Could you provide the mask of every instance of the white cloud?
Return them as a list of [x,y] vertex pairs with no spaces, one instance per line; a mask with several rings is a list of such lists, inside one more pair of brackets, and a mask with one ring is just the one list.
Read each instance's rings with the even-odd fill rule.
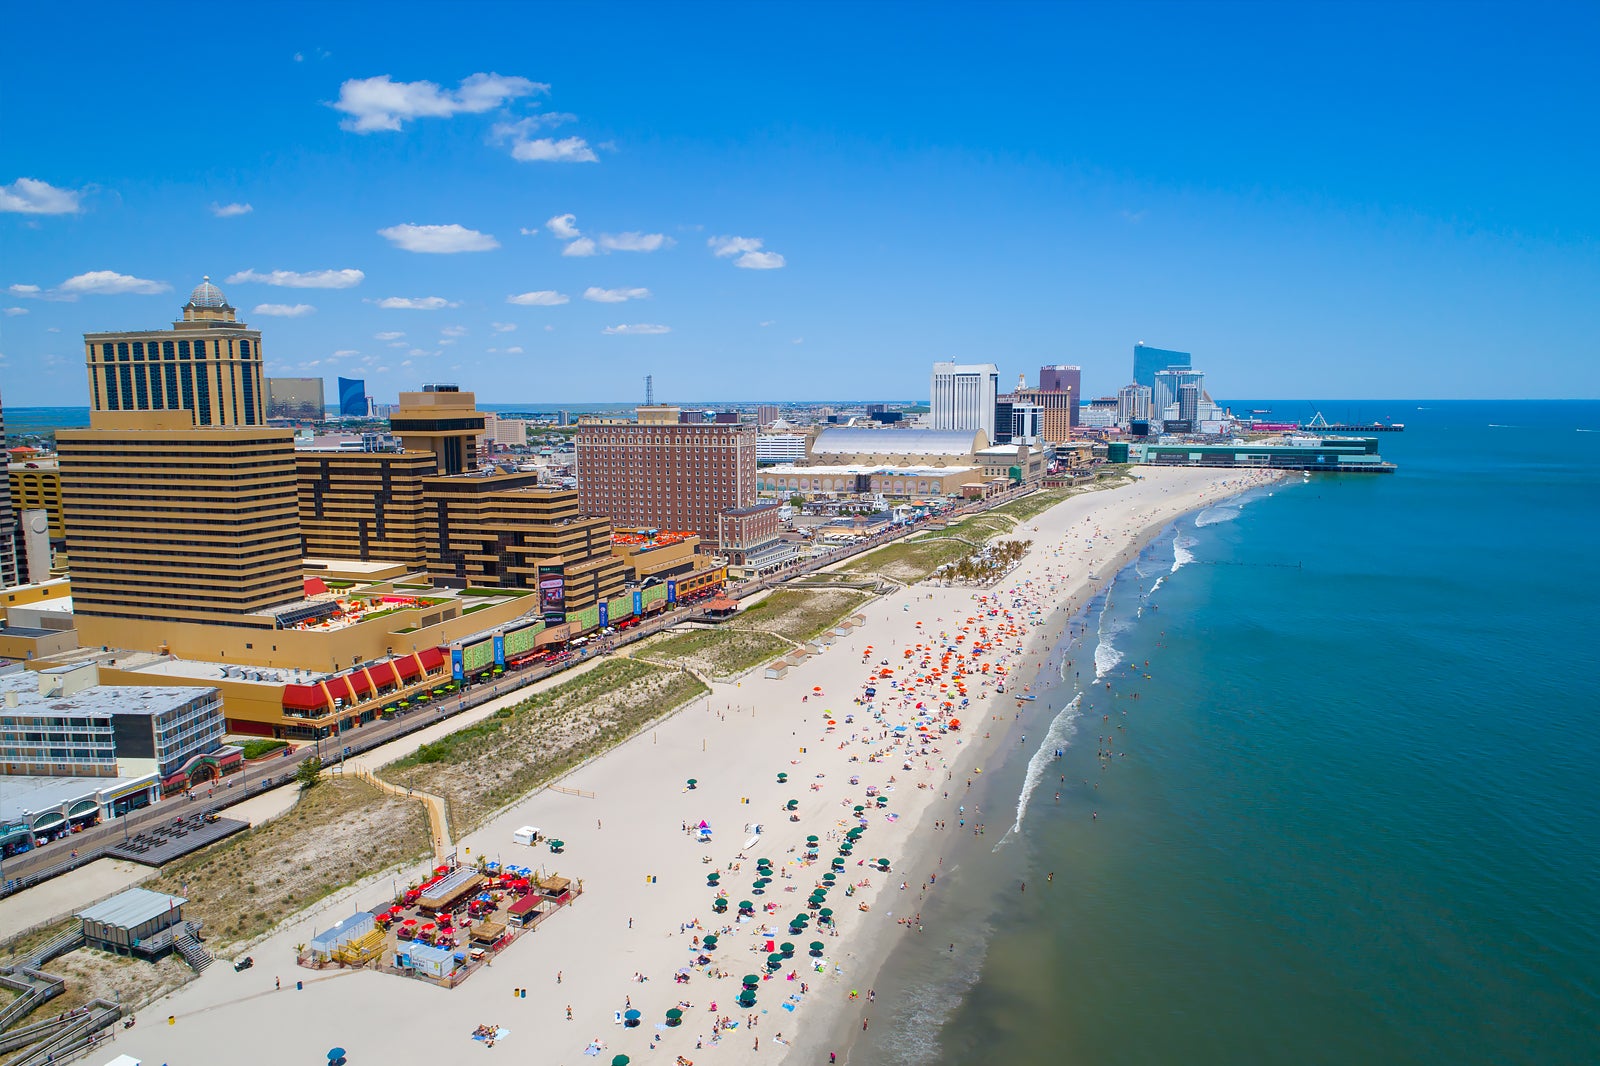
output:
[[26,315],[30,313],[29,309],[21,307],[9,307],[4,309],[4,314],[9,317]]
[[334,350],[329,359],[335,359],[344,358],[361,354],[359,350],[349,349]]
[[638,324],[610,326],[603,328],[602,333],[609,335],[658,335],[670,332],[670,327],[657,324],[642,323]]
[[259,304],[253,309],[252,314],[276,317],[301,317],[314,313],[316,307],[306,304]]
[[495,333],[505,333],[515,331],[517,327],[516,323],[494,322],[490,324]]
[[523,354],[523,348],[519,346],[510,346],[503,350],[507,354]]
[[51,333],[58,333],[62,332],[61,328],[52,326],[46,328],[46,332]]
[[804,339],[803,337],[797,337],[792,339],[791,343],[797,345],[802,344]]
[[80,212],[80,191],[58,188],[37,179],[20,177],[10,185],[0,185],[0,212],[31,214],[72,214]]
[[405,336],[404,331],[382,331],[374,335],[375,339],[386,341],[391,341],[396,340]]
[[213,202],[210,208],[211,212],[215,217],[222,218],[236,217],[251,213],[254,209],[250,203],[230,203],[225,205]]
[[386,309],[402,309],[435,310],[459,306],[458,302],[451,302],[441,297],[435,296],[418,298],[390,297],[376,301],[378,307]]
[[522,162],[559,162],[572,163],[599,162],[598,156],[585,139],[574,136],[559,139],[531,137],[541,124],[556,124],[541,120],[567,121],[575,116],[552,114],[536,118],[531,116],[518,122],[497,125],[492,132],[496,141],[511,140],[511,157]]
[[569,303],[569,297],[559,292],[550,290],[541,290],[507,296],[508,303],[524,306],[554,306]]
[[574,214],[569,213],[552,217],[545,223],[545,227],[557,238],[563,240],[574,240],[581,236],[581,232],[576,226],[576,218]]
[[750,238],[734,236],[716,236],[708,239],[707,244],[715,256],[720,258],[732,256],[742,253],[757,251],[763,246],[763,240],[756,238]]
[[777,269],[786,266],[786,260],[781,254],[761,250],[764,243],[762,239],[736,236],[717,236],[708,239],[707,244],[717,258],[737,257],[734,263],[736,267],[747,269]]
[[[170,291],[171,286],[163,282],[150,280],[106,270],[87,272],[67,279],[49,293],[41,294],[47,299],[75,300],[79,295],[90,294],[115,295],[128,294],[151,295]],[[39,294],[36,286],[13,286],[11,291],[16,292],[24,288],[33,290],[33,294]]]
[[258,283],[281,287],[302,288],[343,289],[357,286],[366,278],[363,271],[351,268],[301,272],[275,270],[265,274],[249,269],[232,274],[225,279],[227,284]]
[[767,320],[759,323],[759,327],[769,327],[775,324],[775,320]]
[[778,253],[763,251],[750,251],[739,256],[734,265],[739,268],[750,269],[779,269],[786,265],[785,257]]
[[591,286],[584,291],[583,298],[590,301],[605,303],[619,303],[634,299],[645,299],[651,296],[650,290],[646,288],[629,288],[605,289]]
[[538,227],[521,227],[519,231],[522,236],[538,236],[541,231]]
[[455,91],[442,90],[438,84],[427,81],[395,82],[387,75],[363,79],[349,79],[341,85],[339,99],[330,106],[351,117],[341,120],[341,128],[360,133],[401,129],[404,122],[421,117],[449,117],[461,113],[483,113],[512,100],[547,92],[550,86],[519,77],[505,77],[492,73],[476,73],[463,80]]
[[421,225],[406,223],[378,230],[379,235],[385,237],[398,247],[411,252],[445,254],[488,251],[499,247],[499,243],[493,236],[455,224],[441,225]]
[[670,246],[674,243],[672,239],[662,234],[649,234],[637,232],[627,232],[619,234],[601,234],[600,244],[603,249],[621,251],[652,252]]
[[595,255],[598,251],[595,241],[587,237],[582,237],[567,244],[561,255],[568,257],[586,257]]
[[87,273],[74,275],[57,286],[58,291],[66,293],[97,293],[107,296],[118,296],[129,292],[139,296],[152,296],[159,292],[171,292],[172,286],[163,281],[151,281],[146,278],[137,278],[130,274],[119,274],[113,270],[92,270]]
[[388,346],[392,348],[409,348],[409,342],[401,340],[402,341],[394,341],[389,343]]
[[466,327],[458,325],[441,328],[441,335],[448,337],[460,337],[465,335],[469,332]]

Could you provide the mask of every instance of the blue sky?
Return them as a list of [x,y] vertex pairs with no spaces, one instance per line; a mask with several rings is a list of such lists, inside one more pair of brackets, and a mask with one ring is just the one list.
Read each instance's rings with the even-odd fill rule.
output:
[[380,401],[426,381],[457,381],[490,403],[641,400],[646,372],[667,401],[924,397],[933,360],[996,361],[1006,382],[1045,363],[1081,363],[1087,393],[1109,393],[1128,380],[1134,341],[1191,351],[1217,397],[1600,397],[1600,5],[1475,5],[420,5],[347,3],[309,5],[36,5],[11,10],[0,52],[0,375],[7,405],[85,404],[81,332],[164,326],[206,273],[263,335],[270,374],[364,376]]

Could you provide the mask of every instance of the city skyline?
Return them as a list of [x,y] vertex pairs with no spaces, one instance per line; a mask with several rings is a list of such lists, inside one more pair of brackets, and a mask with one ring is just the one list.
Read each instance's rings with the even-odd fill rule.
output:
[[[1585,191],[1600,155],[1592,129],[1600,19],[1592,9],[1306,8],[1259,11],[1223,6],[929,8],[908,40],[903,7],[860,11],[845,38],[834,23],[779,5],[721,20],[650,7],[495,9],[499,31],[431,24],[425,7],[354,5],[268,22],[225,40],[230,67],[251,77],[197,80],[185,65],[144,63],[171,34],[169,16],[94,6],[18,13],[3,74],[13,106],[0,115],[10,170],[0,174],[0,371],[12,406],[85,405],[83,333],[164,329],[205,274],[265,339],[268,376],[362,377],[379,400],[439,379],[516,403],[635,401],[649,372],[662,398],[803,401],[834,395],[919,398],[932,362],[996,363],[1003,382],[1053,364],[1082,365],[1084,398],[1117,394],[1135,342],[1190,352],[1218,397],[1443,398],[1600,395],[1600,266],[1594,251],[1600,208]],[[69,29],[81,48],[104,57],[94,77],[56,86],[59,56],[25,42],[60,39]],[[138,108],[103,101],[104,88],[138,80]],[[581,45],[621,15],[630,31]],[[1307,56],[1294,43],[1313,31],[1323,46]],[[430,25],[426,54],[409,42],[420,24]]]

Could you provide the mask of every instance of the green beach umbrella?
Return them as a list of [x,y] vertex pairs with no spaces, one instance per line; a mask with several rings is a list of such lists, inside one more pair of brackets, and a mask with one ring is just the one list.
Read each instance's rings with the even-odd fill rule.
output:
[[866,809],[864,805],[858,805],[853,808],[854,813],[859,814],[863,813]]
[[697,786],[697,779],[692,778],[687,780],[687,787],[690,789],[695,789]]
[[823,881],[830,885],[835,882],[837,875],[830,871],[824,874],[822,878]]
[[787,783],[788,779],[788,775],[785,773],[779,773],[777,776],[777,783],[781,785]]
[[737,998],[737,1001],[741,1007],[748,1009],[754,1005],[756,1001],[756,996],[754,991],[746,990],[741,992]]
[[788,810],[792,811],[796,810],[799,804],[798,800],[790,799],[786,805]]
[[739,902],[739,909],[746,911],[754,911],[754,904],[749,900]]
[[820,955],[825,949],[824,943],[820,941],[812,941],[809,945],[810,950],[814,953]]
[[754,988],[759,984],[760,980],[759,976],[752,974],[748,974],[743,977],[742,982],[747,988]]
[[806,842],[814,844],[818,842],[820,838],[816,835],[808,835],[806,838]]
[[617,1054],[612,1060],[612,1066],[629,1066],[630,1058],[625,1054]]
[[794,951],[794,944],[789,942],[785,942],[779,945],[780,952],[785,958],[793,956]]
[[714,949],[718,942],[718,938],[715,934],[705,936],[702,940],[702,946],[706,948]]
[[666,1012],[667,1025],[672,1026],[678,1025],[681,1020],[683,1012],[677,1008],[673,1008]]
[[819,920],[823,922],[831,922],[833,912],[831,908],[824,907],[819,909],[818,914]]

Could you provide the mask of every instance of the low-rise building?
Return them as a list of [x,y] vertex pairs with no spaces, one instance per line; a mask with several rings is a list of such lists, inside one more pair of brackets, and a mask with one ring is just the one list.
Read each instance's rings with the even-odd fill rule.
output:
[[787,566],[797,558],[797,548],[783,538],[784,527],[783,508],[776,502],[763,502],[748,507],[732,509],[719,515],[719,549],[730,565],[748,574],[766,573]]

